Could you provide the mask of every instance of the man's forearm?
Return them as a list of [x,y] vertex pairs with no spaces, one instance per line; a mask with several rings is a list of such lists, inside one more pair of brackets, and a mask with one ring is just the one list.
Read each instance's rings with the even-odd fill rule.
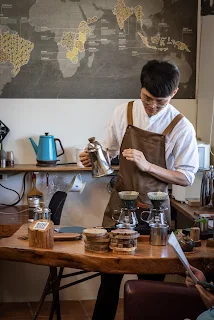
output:
[[184,174],[178,171],[174,171],[166,169],[163,168],[153,164],[151,164],[149,168],[148,173],[165,182],[179,185],[184,186],[188,186],[189,184],[189,182]]

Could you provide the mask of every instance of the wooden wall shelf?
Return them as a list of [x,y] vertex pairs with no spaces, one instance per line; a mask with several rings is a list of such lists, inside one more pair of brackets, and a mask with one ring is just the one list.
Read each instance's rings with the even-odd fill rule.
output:
[[[18,164],[13,167],[0,168],[0,173],[4,173],[19,172],[63,172],[82,171],[91,171],[91,169],[90,167],[86,168],[84,167],[80,167],[74,164],[68,165],[59,165],[52,167],[41,167],[34,164]],[[118,171],[119,170],[119,166],[113,166],[114,171]]]

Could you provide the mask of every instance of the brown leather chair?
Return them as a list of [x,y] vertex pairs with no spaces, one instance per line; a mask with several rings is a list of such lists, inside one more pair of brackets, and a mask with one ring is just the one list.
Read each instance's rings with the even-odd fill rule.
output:
[[193,288],[188,288],[184,285],[172,283],[154,281],[134,280],[130,280],[125,283],[124,298],[124,320],[154,320],[158,319],[169,320],[181,320],[188,319],[195,320],[199,314],[206,310],[206,308],[203,303],[197,290]]

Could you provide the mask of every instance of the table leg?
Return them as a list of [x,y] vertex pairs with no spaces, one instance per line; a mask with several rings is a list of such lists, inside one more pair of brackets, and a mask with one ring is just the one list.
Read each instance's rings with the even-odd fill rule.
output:
[[37,320],[40,311],[47,295],[51,294],[53,295],[53,299],[49,316],[49,320],[52,320],[54,315],[54,311],[55,311],[57,316],[57,320],[61,320],[60,306],[59,291],[86,281],[96,277],[100,275],[100,273],[97,273],[78,280],[72,282],[68,284],[64,285],[60,287],[61,279],[64,278],[73,277],[79,275],[86,274],[90,271],[79,271],[63,275],[63,271],[64,269],[65,268],[61,267],[58,274],[57,267],[49,267],[50,270],[48,278],[40,300],[39,303],[37,310],[33,316],[33,320]]
[[54,311],[56,311],[57,316],[57,320],[61,320],[60,306],[59,293],[59,288],[64,268],[60,268],[59,275],[57,272],[57,267],[50,267],[50,272],[52,279],[52,283],[53,299],[51,308],[49,316],[49,320],[51,320],[53,319]]
[[42,307],[42,306],[47,295],[49,290],[50,290],[51,274],[50,272],[43,291],[42,295],[40,299],[39,304],[35,313],[32,320],[36,320]]

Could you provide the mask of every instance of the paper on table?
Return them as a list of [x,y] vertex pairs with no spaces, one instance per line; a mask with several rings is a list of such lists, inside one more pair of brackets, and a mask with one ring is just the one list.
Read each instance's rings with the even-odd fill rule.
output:
[[174,233],[172,232],[169,238],[168,243],[172,246],[176,253],[177,253],[178,257],[189,274],[195,284],[199,281],[197,277],[194,274],[189,267],[189,263],[185,255],[184,254],[182,249]]

